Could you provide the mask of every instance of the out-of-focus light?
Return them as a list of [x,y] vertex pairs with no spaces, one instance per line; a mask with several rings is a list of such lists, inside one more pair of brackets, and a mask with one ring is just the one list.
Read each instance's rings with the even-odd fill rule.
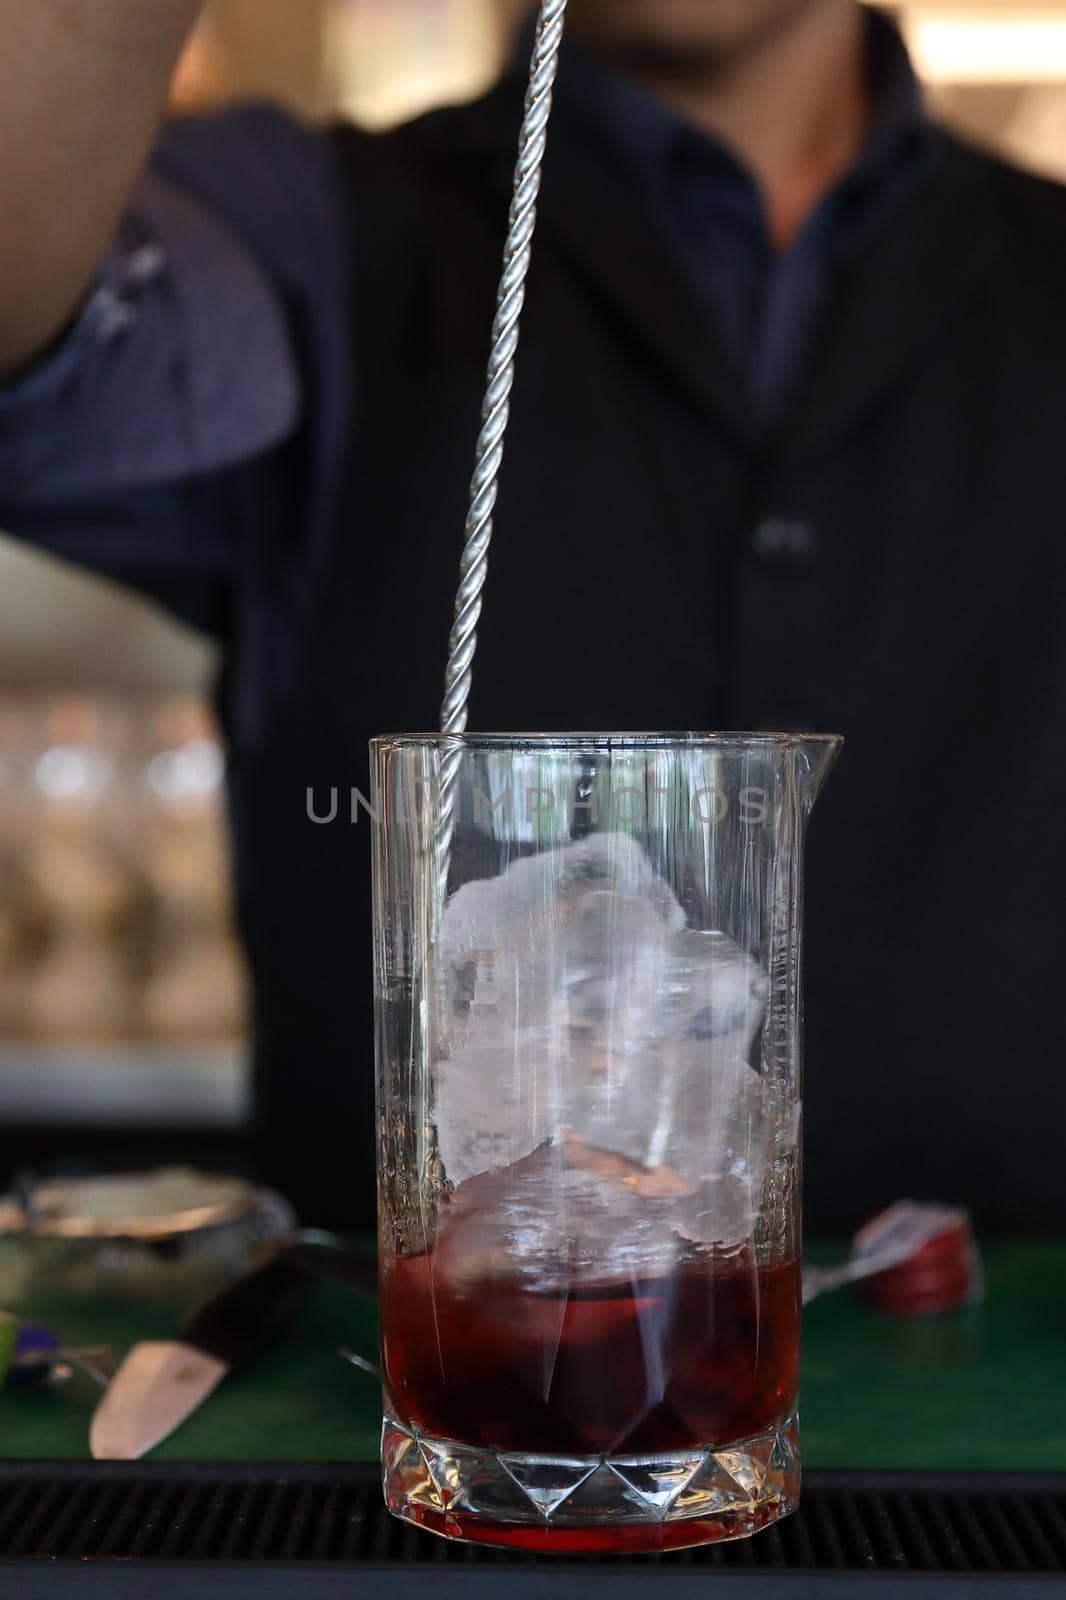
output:
[[147,773],[149,786],[158,797],[165,801],[192,800],[214,795],[223,781],[225,767],[221,749],[210,741],[194,741],[179,749],[160,752],[149,762]]
[[978,8],[950,10],[919,6],[905,19],[908,41],[919,71],[926,80],[935,83],[1033,83],[1066,81],[1066,16],[1051,16],[1046,12],[1012,8],[1009,15]]
[[89,748],[73,746],[52,746],[41,755],[35,765],[34,774],[37,788],[50,801],[94,799],[102,794],[111,775],[111,766],[106,756]]
[[437,105],[469,99],[487,90],[499,69],[506,17],[516,8],[513,0],[409,0],[335,0],[328,12],[327,48],[339,100],[344,111],[367,127],[387,127]]

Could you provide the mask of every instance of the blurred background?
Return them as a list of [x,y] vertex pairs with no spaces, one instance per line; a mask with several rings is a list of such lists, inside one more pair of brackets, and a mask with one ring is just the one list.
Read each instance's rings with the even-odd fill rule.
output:
[[[232,930],[222,798],[223,762],[208,704],[215,663],[210,645],[104,583],[78,575],[0,536],[0,1176],[20,1164],[76,1152],[91,1133],[94,1149],[135,1150],[142,1161],[157,1149],[235,1164],[247,1106],[244,971]],[[435,104],[476,96],[499,72],[509,0],[214,0],[173,86],[174,109],[187,112],[249,97],[279,98],[312,119],[343,115],[380,128]],[[889,7],[900,16],[931,95],[946,120],[1018,161],[1066,180],[1066,0],[920,1]]]

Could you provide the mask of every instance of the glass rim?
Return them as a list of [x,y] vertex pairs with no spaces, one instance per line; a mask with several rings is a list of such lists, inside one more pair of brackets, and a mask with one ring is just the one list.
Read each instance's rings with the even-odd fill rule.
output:
[[546,734],[486,732],[447,734],[439,732],[378,735],[370,740],[371,750],[378,751],[412,748],[436,748],[458,744],[469,750],[488,749],[539,750],[546,751],[656,749],[728,750],[842,745],[845,741],[840,733],[759,732],[684,733],[603,732]]

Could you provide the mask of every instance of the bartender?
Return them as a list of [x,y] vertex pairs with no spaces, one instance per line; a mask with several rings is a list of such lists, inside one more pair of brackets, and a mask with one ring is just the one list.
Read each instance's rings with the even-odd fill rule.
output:
[[[966,1203],[984,1225],[1032,1231],[1066,1224],[1061,1158],[1065,857],[1056,835],[1066,722],[1066,318],[1066,194],[957,142],[929,120],[900,36],[885,16],[845,0],[572,0],[472,704],[474,729],[812,729],[844,732],[849,747],[815,821],[808,869],[807,1190],[811,1224],[844,1230],[904,1192]],[[169,78],[199,6],[190,0],[0,0],[0,526],[141,590],[225,643],[218,704],[227,738],[240,919],[255,977],[256,1160],[312,1223],[365,1223],[373,1190],[367,814],[330,798],[365,791],[369,734],[435,727],[522,89],[517,71],[485,99],[377,138],[346,128],[316,134],[263,107],[156,130]]]

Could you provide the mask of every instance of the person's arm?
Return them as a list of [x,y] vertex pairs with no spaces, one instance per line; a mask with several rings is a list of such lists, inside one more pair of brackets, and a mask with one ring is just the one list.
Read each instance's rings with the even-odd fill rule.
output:
[[55,340],[77,312],[111,240],[155,134],[173,68],[202,3],[198,0],[0,0],[0,381],[13,375]]
[[333,494],[350,433],[351,351],[345,331],[348,306],[347,224],[333,143],[269,107],[249,107],[166,126],[69,331],[45,355],[0,388],[0,529],[68,560],[134,586],[197,627],[240,641],[242,710],[232,713],[247,735],[287,670],[287,645],[332,533]]

